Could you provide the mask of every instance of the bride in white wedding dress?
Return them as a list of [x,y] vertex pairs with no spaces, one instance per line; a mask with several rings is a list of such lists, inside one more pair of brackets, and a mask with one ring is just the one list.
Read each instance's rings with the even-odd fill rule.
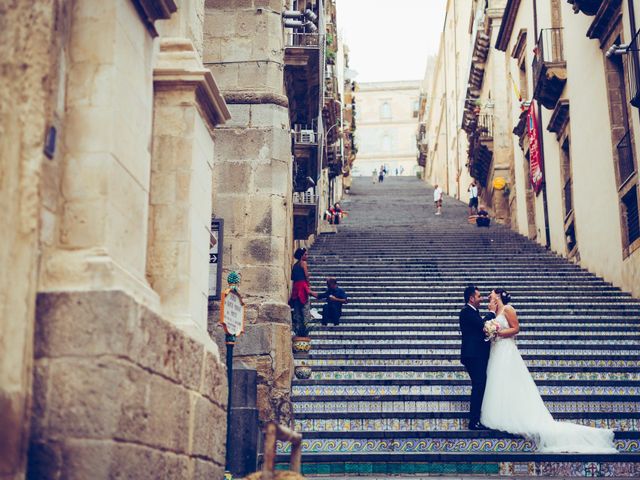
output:
[[577,453],[618,453],[613,443],[614,433],[609,429],[601,429],[565,422],[554,421],[553,417],[545,406],[536,386],[519,352],[514,339],[519,331],[519,325],[515,309],[509,305],[510,295],[502,289],[495,289],[489,297],[496,307],[496,320],[500,325],[499,337],[491,345],[490,356],[487,369],[487,379],[481,413],[481,423],[489,428],[523,436],[535,442],[539,452],[550,453],[570,452]]

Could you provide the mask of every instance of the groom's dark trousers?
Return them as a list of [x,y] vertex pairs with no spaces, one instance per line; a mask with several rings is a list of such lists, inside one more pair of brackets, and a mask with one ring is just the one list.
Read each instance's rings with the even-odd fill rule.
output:
[[484,322],[494,318],[496,314],[490,313],[483,319],[478,311],[469,305],[465,305],[460,312],[459,318],[460,322],[460,328],[462,335],[461,358],[461,362],[465,367],[471,379],[472,387],[470,402],[469,424],[472,426],[478,423],[480,419],[481,408],[486,384],[486,371],[489,357],[490,347],[490,342],[486,342],[483,330]]

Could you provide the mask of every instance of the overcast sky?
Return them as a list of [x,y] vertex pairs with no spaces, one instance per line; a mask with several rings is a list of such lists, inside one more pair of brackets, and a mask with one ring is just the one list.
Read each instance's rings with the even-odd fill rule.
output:
[[446,0],[337,0],[338,16],[337,21],[338,27],[350,50],[350,68],[358,72],[357,82],[404,80],[421,80],[424,75],[427,55],[436,55],[444,20]]

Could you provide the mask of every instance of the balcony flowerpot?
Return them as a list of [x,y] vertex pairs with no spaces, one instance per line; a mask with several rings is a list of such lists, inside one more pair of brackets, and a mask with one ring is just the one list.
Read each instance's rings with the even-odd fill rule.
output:
[[294,353],[308,353],[311,348],[311,338],[307,336],[306,337],[300,336],[293,336],[292,341],[292,348]]
[[295,377],[301,380],[305,380],[310,378],[312,373],[312,368],[305,364],[301,364],[303,365],[299,365],[294,368]]

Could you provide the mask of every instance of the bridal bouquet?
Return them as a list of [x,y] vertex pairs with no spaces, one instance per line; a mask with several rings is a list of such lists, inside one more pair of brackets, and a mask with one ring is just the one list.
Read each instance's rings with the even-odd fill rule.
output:
[[489,320],[484,323],[483,330],[486,336],[485,341],[495,341],[497,338],[497,334],[501,327],[499,323],[495,320]]

